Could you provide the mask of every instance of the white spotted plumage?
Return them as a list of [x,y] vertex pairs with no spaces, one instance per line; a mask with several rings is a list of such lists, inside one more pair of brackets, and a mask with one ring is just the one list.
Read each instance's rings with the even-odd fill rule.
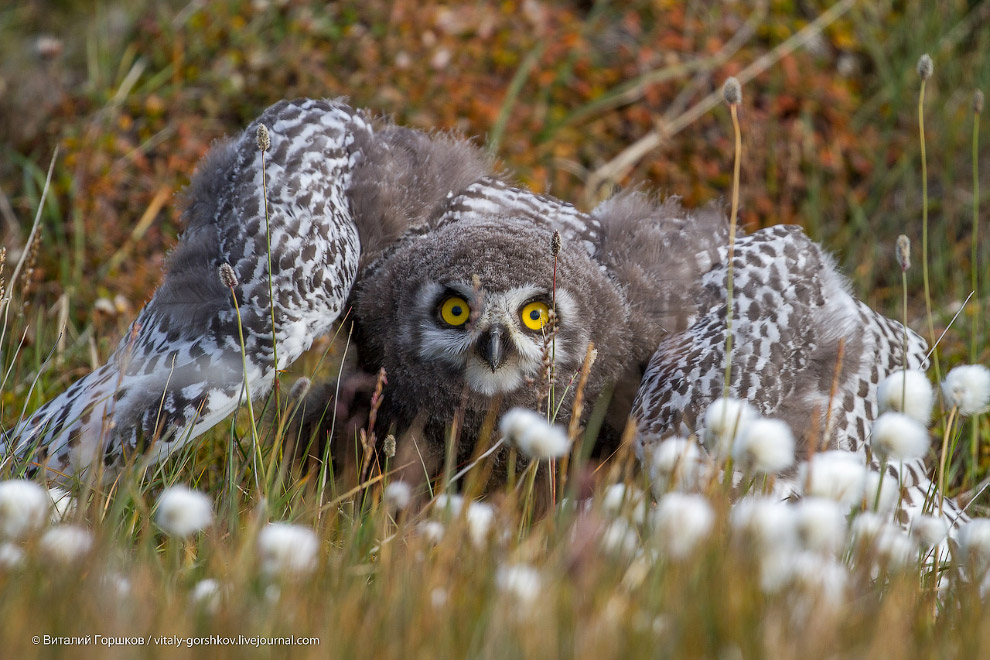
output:
[[[192,184],[186,211],[187,230],[169,260],[169,272],[160,288],[137,317],[106,364],[79,381],[14,429],[4,454],[17,453],[52,478],[72,476],[100,461],[110,476],[132,456],[146,451],[151,460],[159,460],[229,415],[243,399],[245,379],[237,315],[230,290],[219,280],[218,266],[229,263],[238,281],[233,291],[239,305],[251,396],[263,395],[271,388],[275,369],[269,297],[268,257],[270,237],[278,368],[284,368],[310,347],[315,338],[329,329],[343,307],[354,280],[360,249],[358,235],[347,201],[355,137],[371,130],[369,122],[344,104],[323,101],[305,100],[275,104],[238,138],[216,147],[202,165]],[[271,141],[264,168],[270,236],[266,230],[262,154],[255,142],[256,124],[267,125]]]

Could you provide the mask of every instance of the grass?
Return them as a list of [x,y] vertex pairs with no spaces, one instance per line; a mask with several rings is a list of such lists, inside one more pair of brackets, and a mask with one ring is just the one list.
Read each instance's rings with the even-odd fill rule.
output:
[[[949,577],[947,591],[935,591],[936,576],[913,562],[894,564],[876,546],[850,541],[836,559],[851,575],[839,608],[808,578],[772,591],[760,583],[767,552],[732,524],[727,496],[716,488],[705,494],[715,516],[712,532],[686,560],[672,560],[650,518],[640,520],[633,490],[647,487],[629,456],[619,456],[595,474],[575,460],[559,487],[567,499],[592,491],[589,510],[580,514],[564,502],[545,516],[532,516],[535,472],[488,496],[495,522],[482,534],[467,512],[451,517],[421,506],[440,493],[421,492],[407,511],[388,510],[383,493],[397,464],[364,464],[344,474],[301,473],[284,462],[285,427],[244,412],[141,478],[134,472],[80,500],[68,519],[93,531],[95,549],[72,566],[43,559],[37,534],[19,543],[26,563],[0,572],[0,641],[9,657],[132,657],[134,647],[105,648],[93,635],[177,636],[180,645],[208,635],[317,637],[320,645],[289,647],[291,657],[685,657],[715,656],[984,657],[990,650],[990,622],[978,585]],[[160,277],[160,260],[180,229],[175,204],[162,204],[162,190],[179,190],[212,140],[241,127],[279,97],[348,93],[355,104],[394,113],[400,123],[492,136],[489,144],[524,183],[568,199],[582,199],[586,178],[663,120],[672,99],[689,111],[723,80],[786,41],[826,7],[802,18],[788,2],[773,2],[727,61],[718,54],[751,15],[746,3],[731,4],[719,15],[676,3],[547,7],[533,16],[511,3],[451,14],[429,5],[343,2],[328,9],[293,3],[126,3],[90,15],[84,2],[48,8],[25,2],[0,11],[0,88],[0,184],[14,217],[2,217],[8,283],[37,213],[39,242],[34,268],[21,274],[3,325],[0,418],[6,427],[103,361]],[[862,299],[918,329],[926,324],[921,268],[902,272],[894,259],[895,236],[921,237],[923,207],[931,223],[927,256],[935,336],[940,334],[971,290],[979,291],[938,347],[944,364],[990,361],[990,328],[975,315],[985,308],[990,244],[973,241],[981,211],[976,185],[988,150],[973,137],[972,88],[990,89],[990,35],[980,28],[987,4],[943,3],[856,4],[828,25],[813,49],[798,49],[747,83],[739,222],[747,230],[778,222],[801,222],[837,256]],[[686,123],[675,137],[633,164],[623,183],[645,181],[696,206],[732,191],[732,129],[718,110]],[[321,542],[317,570],[306,578],[263,578],[258,569],[256,536],[268,521],[291,521],[315,530]],[[984,414],[965,425],[938,416],[932,435],[968,447],[945,463],[949,494],[972,491],[990,475],[990,423]],[[153,522],[158,494],[176,482],[188,484],[212,498],[217,522],[189,541],[170,538]],[[334,378],[348,338],[344,332],[303,358],[286,377]],[[151,645],[146,656],[272,657],[286,650],[248,644],[184,648]],[[924,50],[936,60],[925,103],[926,160],[915,130],[916,60]],[[218,579],[224,595],[216,612],[191,603],[191,593],[204,578]],[[62,55],[39,60],[28,37],[45,30],[62,37]],[[90,646],[34,646],[34,634],[90,636]],[[627,495],[618,508],[606,502],[607,485],[622,483]],[[423,531],[426,520],[444,524],[439,542]],[[56,145],[61,149],[48,186],[44,170]],[[294,405],[284,397],[278,407],[289,418]],[[119,306],[95,303],[123,296]],[[974,506],[985,515],[986,494]]]

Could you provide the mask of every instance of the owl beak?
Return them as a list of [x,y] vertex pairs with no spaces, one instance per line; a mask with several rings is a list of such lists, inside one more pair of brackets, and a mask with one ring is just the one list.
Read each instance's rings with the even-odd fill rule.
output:
[[480,356],[490,367],[493,373],[504,364],[506,357],[505,347],[503,339],[503,335],[505,331],[504,327],[500,325],[494,325],[485,332],[480,338],[477,344],[477,351]]

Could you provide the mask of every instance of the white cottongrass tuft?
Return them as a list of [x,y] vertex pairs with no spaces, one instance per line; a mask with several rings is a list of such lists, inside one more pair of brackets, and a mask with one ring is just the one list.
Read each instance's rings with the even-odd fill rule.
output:
[[733,448],[733,455],[743,469],[752,472],[776,474],[792,466],[795,461],[795,445],[794,438],[789,426],[785,422],[775,419],[754,419],[741,429]]
[[190,592],[189,597],[190,604],[193,608],[211,615],[216,614],[221,604],[222,596],[221,584],[215,579],[209,578],[199,581]]
[[435,587],[430,593],[430,600],[431,604],[434,609],[442,609],[447,604],[449,597],[447,590],[441,587]]
[[267,576],[302,576],[312,573],[316,568],[320,543],[316,534],[312,529],[298,525],[281,522],[274,522],[266,525],[258,534],[257,547],[261,572]]
[[40,529],[48,522],[51,501],[45,489],[35,482],[21,479],[0,481],[0,538],[20,539]]
[[542,460],[561,457],[570,451],[571,443],[566,431],[563,427],[549,423],[543,415],[524,408],[514,408],[501,417],[500,428],[503,436],[529,458],[536,460]]
[[948,536],[948,525],[944,519],[928,515],[918,515],[912,520],[910,530],[911,534],[915,539],[921,549],[928,550],[942,543]]
[[417,526],[418,533],[432,545],[438,545],[444,536],[447,528],[441,522],[435,521],[424,521]]
[[130,579],[126,575],[114,572],[105,576],[102,582],[108,590],[111,590],[114,596],[118,599],[126,599],[132,594],[132,584]]
[[880,415],[873,423],[871,445],[876,452],[887,459],[895,462],[919,458],[926,455],[930,444],[930,439],[927,429],[915,419],[904,414],[895,412],[887,412]]
[[862,502],[867,475],[864,457],[850,452],[835,450],[815,454],[810,460],[799,467],[798,482],[804,486],[804,495],[822,497],[834,500],[844,505],[847,510]]
[[622,483],[616,483],[607,487],[602,501],[602,507],[604,512],[615,518],[627,511],[629,519],[638,524],[642,524],[645,520],[647,506],[645,493],[632,485],[628,487]]
[[817,497],[811,497],[800,500],[794,507],[798,537],[802,546],[808,550],[828,555],[836,555],[845,544],[847,532],[846,510],[835,500]]
[[464,504],[464,499],[461,495],[442,493],[435,497],[433,507],[434,511],[455,518],[459,516]]
[[213,522],[213,508],[212,500],[203,493],[189,488],[183,485],[169,487],[164,490],[158,500],[155,521],[168,535],[183,538],[188,537],[203,530]]
[[820,604],[835,608],[844,602],[847,589],[849,573],[845,566],[834,559],[808,550],[802,550],[785,555],[768,555],[761,562],[761,587],[765,593],[775,593],[787,588],[797,589],[803,594],[814,599],[816,606]]
[[799,620],[809,621],[829,612],[835,613],[846,603],[849,586],[849,572],[846,566],[833,558],[825,557],[809,551],[801,551],[791,555],[777,558],[772,565],[769,560],[762,563],[761,585],[766,592],[778,591],[786,587],[799,597],[792,603],[792,614]]
[[796,547],[797,533],[797,521],[794,508],[787,504],[767,497],[745,497],[734,505],[730,514],[730,524],[734,532],[761,552],[775,554],[781,552],[787,552]]
[[732,447],[740,434],[748,423],[758,418],[758,412],[747,402],[739,399],[729,398],[721,398],[713,401],[708,407],[704,416],[705,431],[704,435],[706,446],[716,458],[726,458],[730,455]]
[[523,564],[501,566],[496,572],[495,583],[499,591],[516,599],[520,605],[531,606],[536,602],[543,588],[543,580],[539,571],[534,567]]
[[918,554],[917,545],[905,531],[897,525],[891,524],[886,526],[874,540],[873,547],[882,563],[892,570],[900,570],[910,566],[918,561]]
[[472,502],[468,506],[465,516],[468,531],[468,535],[475,547],[479,549],[485,547],[491,534],[495,517],[495,512],[492,506],[488,504],[476,502]]
[[47,488],[52,504],[50,518],[51,523],[55,524],[63,521],[74,513],[76,509],[76,502],[69,492],[58,487],[52,486]]
[[396,512],[404,510],[409,506],[412,498],[412,488],[408,482],[397,480],[391,482],[385,487],[383,495],[385,504],[387,509],[392,512]]
[[9,570],[20,566],[23,562],[25,556],[23,550],[13,543],[3,541],[0,545],[0,569]]
[[601,542],[602,548],[608,553],[620,557],[632,557],[640,551],[640,542],[639,537],[631,525],[623,518],[616,518],[609,523],[602,533]]
[[668,556],[676,560],[683,560],[690,556],[701,542],[708,538],[714,525],[715,515],[707,499],[701,495],[673,492],[665,495],[659,499],[657,508],[653,516],[653,524],[657,537],[658,543]]
[[885,516],[869,511],[862,511],[855,516],[851,523],[849,530],[849,537],[858,543],[870,543],[885,531],[890,524]]
[[74,525],[58,525],[47,530],[41,537],[39,541],[39,548],[41,553],[46,559],[59,564],[71,564],[81,559],[89,553],[93,545],[93,538],[90,530]]
[[984,518],[971,520],[959,529],[957,540],[961,549],[966,556],[984,562],[990,562],[990,519]]
[[701,452],[696,442],[690,439],[678,437],[673,437],[665,440],[654,446],[650,455],[650,464],[652,468],[653,490],[658,495],[672,488],[684,490],[692,490],[696,488],[700,479],[701,469]]
[[902,413],[911,417],[926,426],[930,423],[933,400],[933,388],[925,372],[915,369],[894,372],[881,381],[878,387],[878,401],[881,412],[893,411]]
[[957,407],[960,414],[966,416],[979,414],[990,409],[990,369],[982,365],[961,365],[950,370],[942,384],[942,389],[948,403],[953,406]]

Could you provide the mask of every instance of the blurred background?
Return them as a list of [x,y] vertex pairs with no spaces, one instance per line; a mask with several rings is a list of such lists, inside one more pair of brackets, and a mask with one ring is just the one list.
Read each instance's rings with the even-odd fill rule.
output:
[[[214,140],[238,131],[270,104],[285,97],[342,97],[413,127],[456,131],[493,150],[502,166],[521,183],[589,208],[617,187],[641,186],[681,197],[689,207],[728,197],[731,185],[732,127],[718,90],[728,75],[744,81],[741,116],[744,150],[741,221],[748,230],[779,223],[798,223],[835,253],[858,296],[899,318],[900,276],[892,250],[898,233],[912,237],[916,265],[909,273],[911,325],[921,331],[921,168],[918,125],[918,56],[930,52],[935,64],[925,103],[930,200],[932,292],[943,327],[969,292],[973,189],[972,170],[973,90],[990,91],[990,1],[961,0],[923,2],[792,0],[677,2],[669,0],[542,2],[531,0],[460,3],[367,0],[320,3],[299,0],[195,1],[181,0],[62,1],[14,0],[0,8],[0,229],[10,272],[31,227],[52,153],[59,150],[39,236],[21,283],[28,318],[68,323],[61,345],[73,347],[88,333],[89,361],[106,355],[160,280],[163,258],[182,230],[177,196]],[[969,350],[967,311],[945,342],[947,352]],[[990,197],[990,127],[985,126],[979,153],[985,198]],[[990,229],[984,219],[980,261],[984,279],[990,258]],[[988,358],[988,342],[980,341],[983,362]]]

